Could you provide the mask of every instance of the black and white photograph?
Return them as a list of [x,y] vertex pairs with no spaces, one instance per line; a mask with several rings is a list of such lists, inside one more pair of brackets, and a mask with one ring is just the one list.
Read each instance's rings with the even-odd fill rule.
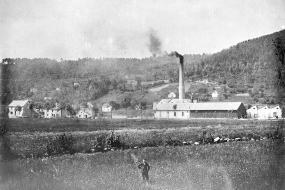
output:
[[285,0],[279,0],[6,0],[0,0],[0,190],[285,190]]

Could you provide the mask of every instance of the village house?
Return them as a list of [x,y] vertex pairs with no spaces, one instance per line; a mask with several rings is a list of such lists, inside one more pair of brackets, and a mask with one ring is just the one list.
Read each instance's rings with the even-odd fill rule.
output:
[[263,105],[255,105],[247,109],[247,117],[250,118],[266,119],[275,118],[281,118],[282,116],[282,112],[279,106],[280,105],[269,105],[271,106]]
[[60,108],[60,104],[55,104],[57,105],[53,108],[49,109],[45,108],[42,110],[44,114],[44,118],[58,118],[65,117],[65,110],[64,110]]
[[154,116],[157,119],[163,118],[166,119],[181,119],[202,118],[240,118],[246,116],[246,110],[242,102],[222,102],[200,103],[191,103],[191,101],[186,102],[185,103],[186,99],[178,100],[180,99],[174,99],[176,100],[171,100],[167,103],[162,103],[166,100],[154,104],[153,109],[155,113]]
[[28,100],[13,100],[8,106],[9,111],[8,116],[10,118],[28,117],[32,116],[30,115],[30,111],[29,107],[31,102]]
[[213,94],[212,92],[212,98],[218,98],[218,94],[217,90],[214,90]]
[[87,102],[87,106],[92,109],[94,106],[91,102]]
[[269,117],[269,110],[267,105],[261,107],[259,108],[258,106],[258,118],[261,119],[268,119]]
[[95,114],[94,113],[90,108],[81,108],[77,114],[76,113],[76,117],[81,118],[93,118]]
[[272,105],[268,106],[269,108],[269,117],[272,118],[282,118],[282,111],[279,105]]
[[38,91],[37,88],[32,88],[31,87],[30,92],[36,93]]
[[111,112],[112,110],[112,106],[108,103],[106,103],[102,105],[102,112]]
[[168,95],[168,98],[172,99],[177,97],[175,93],[174,92],[170,92]]
[[[247,111],[247,118],[258,118],[258,107],[259,106],[255,105],[253,106],[248,109],[247,109],[246,113]],[[259,107],[260,109],[260,106]]]

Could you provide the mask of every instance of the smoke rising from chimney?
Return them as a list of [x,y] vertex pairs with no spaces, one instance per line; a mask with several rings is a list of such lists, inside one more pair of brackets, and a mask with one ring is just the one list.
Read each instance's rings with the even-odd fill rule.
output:
[[149,42],[148,46],[149,50],[152,54],[152,55],[156,57],[157,55],[161,54],[161,41],[157,35],[156,31],[152,29],[150,29],[149,32]]
[[179,57],[180,63],[183,63],[184,57],[180,54],[178,52],[174,51],[175,52],[171,52],[171,53],[167,55],[170,56],[176,56],[178,59]]
[[179,70],[179,99],[183,100],[185,98],[185,94],[184,79],[184,65],[183,60],[184,62],[184,57],[177,52],[175,51],[167,55],[170,56],[174,56],[178,58],[179,58],[180,63]]

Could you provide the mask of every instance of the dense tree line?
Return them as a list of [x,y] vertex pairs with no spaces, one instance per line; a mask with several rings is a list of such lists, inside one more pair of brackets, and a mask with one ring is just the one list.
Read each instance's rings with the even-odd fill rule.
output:
[[277,102],[283,106],[283,109],[282,112],[284,118],[285,114],[285,70],[285,35],[283,34],[284,35],[281,34],[273,41],[275,57],[275,68],[276,72],[275,79],[275,83],[274,83],[276,90]]

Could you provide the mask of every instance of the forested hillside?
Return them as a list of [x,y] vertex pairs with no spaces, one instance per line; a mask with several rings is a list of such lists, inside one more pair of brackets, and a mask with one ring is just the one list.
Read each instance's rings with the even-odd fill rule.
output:
[[198,64],[191,65],[187,73],[187,76],[195,80],[199,78],[207,78],[227,85],[233,93],[238,93],[249,92],[259,96],[271,96],[274,89],[274,79],[275,73],[274,69],[275,57],[273,50],[273,40],[280,36],[285,36],[285,30],[242,42],[229,48],[202,59]]
[[[124,90],[122,84],[126,83],[128,79],[135,79],[139,84],[143,81],[153,81],[167,79],[174,82],[178,81],[178,60],[174,57],[166,56],[153,57],[140,59],[130,58],[104,58],[98,59],[86,58],[75,60],[62,60],[58,61],[45,58],[34,59],[16,58],[6,58],[2,60],[1,67],[1,96],[2,104],[7,104],[13,99],[20,99],[25,98],[40,99],[46,96],[50,96],[62,101],[65,101],[70,103],[94,100],[103,96],[110,91],[119,89]],[[273,67],[274,57],[272,42],[276,37],[285,35],[285,29],[279,32],[242,42],[236,45],[217,53],[210,55],[184,55],[185,65],[185,76],[192,80],[207,79],[219,82],[228,86],[228,93],[236,93],[251,92],[254,96],[265,97],[267,96],[273,98],[272,94],[274,73]]]

